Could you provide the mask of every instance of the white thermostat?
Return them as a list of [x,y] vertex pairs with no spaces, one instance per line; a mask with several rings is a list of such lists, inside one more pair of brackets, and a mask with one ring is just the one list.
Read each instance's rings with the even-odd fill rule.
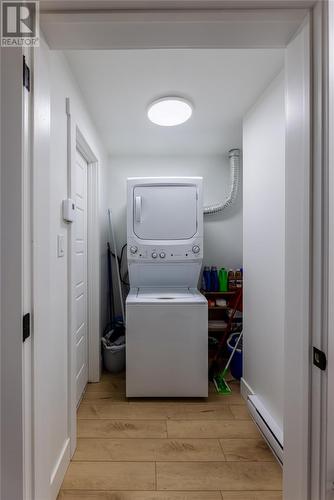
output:
[[73,222],[75,219],[75,203],[72,199],[68,198],[68,199],[63,200],[62,204],[63,214],[63,219],[67,222]]

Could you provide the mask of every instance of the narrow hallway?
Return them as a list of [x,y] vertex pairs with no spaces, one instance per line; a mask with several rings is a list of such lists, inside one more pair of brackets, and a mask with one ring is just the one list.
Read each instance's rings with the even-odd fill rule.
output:
[[58,500],[250,500],[282,500],[282,474],[279,466],[251,420],[237,383],[233,383],[233,395],[220,397],[211,386],[208,399],[127,400],[125,396],[125,375],[112,375],[104,373],[99,384],[89,384],[78,412],[78,438],[77,449],[65,477]]

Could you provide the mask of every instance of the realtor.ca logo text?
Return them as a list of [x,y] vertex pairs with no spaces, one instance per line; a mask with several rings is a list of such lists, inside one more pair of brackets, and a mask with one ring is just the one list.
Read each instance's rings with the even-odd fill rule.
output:
[[23,1],[19,2],[10,0],[1,2],[1,47],[34,47],[39,46],[39,1]]

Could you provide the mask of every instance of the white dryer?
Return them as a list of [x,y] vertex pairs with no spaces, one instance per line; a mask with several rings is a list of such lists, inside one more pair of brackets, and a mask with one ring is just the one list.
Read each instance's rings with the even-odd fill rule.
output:
[[129,275],[131,288],[126,303],[126,392],[128,397],[157,397],[161,396],[206,397],[208,393],[208,308],[206,299],[199,293],[197,286],[202,263],[203,247],[203,226],[202,179],[198,177],[175,178],[128,178],[128,199],[127,228]]

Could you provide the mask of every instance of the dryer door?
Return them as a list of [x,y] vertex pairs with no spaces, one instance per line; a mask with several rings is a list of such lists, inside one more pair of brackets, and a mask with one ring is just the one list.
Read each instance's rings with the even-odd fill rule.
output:
[[193,238],[197,231],[197,188],[193,185],[160,185],[136,186],[132,192],[134,197],[133,202],[134,211],[133,224],[133,230],[137,237],[144,240],[181,240]]

